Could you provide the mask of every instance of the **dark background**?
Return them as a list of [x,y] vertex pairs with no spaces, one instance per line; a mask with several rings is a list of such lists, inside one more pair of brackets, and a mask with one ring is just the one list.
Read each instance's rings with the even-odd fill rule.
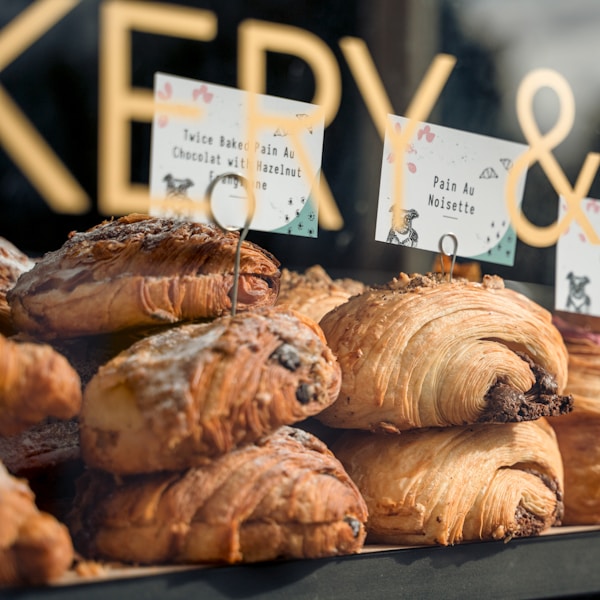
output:
[[[335,119],[325,132],[322,168],[346,223],[342,231],[319,231],[318,240],[252,232],[248,237],[271,250],[285,266],[300,269],[319,262],[334,274],[350,271],[369,282],[397,271],[429,270],[435,258],[431,253],[374,242],[374,236],[382,144],[338,45],[344,35],[365,40],[397,114],[403,114],[426,70],[437,53],[446,52],[457,56],[457,63],[429,121],[449,127],[524,142],[515,113],[514,100],[519,81],[532,69],[549,66],[564,74],[573,89],[577,108],[575,129],[555,153],[571,182],[575,181],[587,153],[600,150],[599,126],[600,56],[600,2],[579,0],[566,3],[556,0],[333,0],[255,1],[163,0],[163,4],[174,4],[212,10],[218,18],[218,34],[213,42],[198,42],[140,33],[133,33],[132,85],[150,88],[156,70],[235,87],[237,80],[237,29],[242,20],[250,18],[297,26],[320,37],[336,55],[342,76],[342,103]],[[60,247],[70,230],[87,228],[107,217],[96,209],[98,119],[99,11],[103,0],[84,0],[0,73],[0,82],[95,203],[92,211],[80,216],[55,215],[0,145],[0,234],[33,256]],[[268,56],[267,93],[311,102],[315,83],[308,65],[297,57],[272,53]],[[483,262],[482,269],[514,280],[552,285],[554,280],[554,247],[539,250],[518,242],[515,267],[509,268]],[[537,164],[528,172],[524,203],[525,214],[538,226],[554,222],[557,211],[556,194]],[[132,124],[131,180],[148,183],[150,124]],[[539,95],[540,128],[551,128],[560,110],[552,94]],[[31,4],[30,0],[1,0],[0,28]],[[600,196],[597,177],[589,196]]]

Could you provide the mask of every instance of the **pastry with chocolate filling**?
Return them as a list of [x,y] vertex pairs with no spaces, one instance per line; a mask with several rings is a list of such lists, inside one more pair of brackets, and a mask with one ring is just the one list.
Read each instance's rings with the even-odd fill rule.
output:
[[[48,253],[38,261],[33,269],[22,276],[7,296],[17,328],[39,338],[73,337],[214,317],[230,312],[236,249],[239,241],[239,233],[224,231],[215,226],[135,214],[99,224],[86,232],[73,232],[59,250]],[[244,241],[241,248],[237,311],[273,305],[277,298],[280,274],[278,261],[269,253],[253,243]]]
[[48,345],[28,342],[18,342],[0,335],[0,435],[8,436],[17,434],[48,417],[54,417],[60,419],[70,419],[78,414],[82,398],[80,377],[64,356]]
[[574,403],[573,413],[557,419],[553,419],[551,423],[556,432],[564,464],[565,478],[565,512],[563,523],[569,525],[591,525],[600,523],[600,446],[597,442],[600,438],[600,319],[586,315],[561,313],[554,316],[554,321],[564,338],[569,354],[569,366],[567,391],[573,395]]
[[459,427],[423,429],[404,432],[400,435],[359,431],[345,431],[331,448],[362,493],[369,511],[367,542],[412,545],[451,545],[463,542],[485,540],[501,540],[536,535],[561,521],[562,510],[563,472],[560,453],[554,432],[545,419],[504,425],[486,424]]
[[67,571],[74,559],[74,553],[70,535],[66,527],[52,516],[37,509],[33,494],[26,482],[10,475],[0,462],[0,586],[39,585],[57,580]]
[[338,358],[342,371],[342,387],[337,401],[316,417],[331,427],[392,431],[487,422],[515,422],[562,414],[571,411],[572,397],[561,395],[567,380],[567,352],[559,332],[552,323],[550,313],[521,294],[505,288],[501,278],[486,276],[482,283],[459,280],[448,281],[435,276],[402,276],[386,285],[368,290],[327,313],[320,323],[330,346]]
[[271,308],[225,316],[208,323],[182,325],[141,340],[101,367],[86,387],[80,418],[81,451],[85,462],[94,467],[119,474],[181,469],[204,463],[241,445],[249,443],[280,426],[295,423],[317,413],[334,401],[340,387],[340,368],[318,325],[303,315],[283,309]]
[[318,322],[328,312],[337,306],[345,302],[352,296],[362,292],[366,289],[365,284],[350,278],[332,279],[321,265],[314,265],[300,273],[283,268],[281,279],[280,288],[277,305],[289,307],[302,313]]
[[7,335],[15,333],[12,321],[11,312],[6,296],[7,293],[15,284],[20,275],[34,267],[34,261],[10,242],[4,238],[0,237],[0,333]]
[[231,563],[264,561],[281,558],[312,558],[357,553],[365,540],[366,507],[361,495],[338,461],[322,442],[307,432],[289,427],[282,427],[268,436],[223,455],[207,465],[178,472],[168,472],[115,478],[104,472],[89,470],[78,482],[78,493],[69,522],[76,548],[87,558],[115,560],[143,564],[170,563]]

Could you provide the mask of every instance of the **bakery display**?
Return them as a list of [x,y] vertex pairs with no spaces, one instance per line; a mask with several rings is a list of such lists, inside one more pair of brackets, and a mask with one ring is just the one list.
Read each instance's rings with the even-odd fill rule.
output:
[[543,418],[537,421],[503,424],[489,424],[408,431],[399,435],[354,431],[345,432],[331,448],[360,490],[367,504],[369,513],[367,541],[396,544],[423,545],[431,544],[448,545],[477,540],[509,540],[516,537],[535,535],[561,521],[562,510],[563,472],[561,458],[553,430]]
[[598,443],[600,436],[600,319],[578,314],[568,314],[555,315],[554,321],[564,338],[569,354],[569,371],[567,389],[574,397],[574,408],[572,414],[551,421],[556,432],[564,464],[565,478],[565,524],[587,525],[600,523],[600,447]]
[[302,273],[283,268],[277,305],[292,308],[308,316],[317,322],[328,312],[337,306],[345,302],[352,296],[362,292],[366,289],[366,285],[356,280],[349,278],[332,279],[321,265],[313,265]]
[[[75,337],[219,316],[231,311],[231,296],[238,233],[224,231],[215,226],[143,215],[130,215],[116,220],[106,221],[84,232],[73,232],[60,249],[48,253],[37,262],[34,268],[24,274],[7,294],[15,325],[21,331],[42,339]],[[253,243],[244,241],[241,248],[237,311],[274,305],[278,293],[280,273],[278,261],[269,253]]]
[[[16,336],[0,339],[5,357],[0,375],[0,455],[13,481],[21,480],[34,512],[43,516],[35,532],[68,525],[82,560],[145,565],[184,563],[247,563],[283,559],[329,557],[360,552],[365,544],[442,545],[533,536],[561,523],[564,498],[587,495],[588,506],[595,501],[593,489],[571,482],[578,467],[563,470],[559,441],[567,435],[551,428],[544,416],[583,434],[564,443],[565,466],[572,460],[585,467],[577,477],[588,480],[595,454],[589,451],[587,463],[574,453],[600,432],[571,411],[579,391],[566,367],[576,361],[547,310],[504,286],[501,278],[486,276],[480,282],[438,274],[399,276],[384,286],[368,286],[351,279],[334,279],[318,264],[301,273],[282,268],[270,253],[247,241],[242,245],[237,314],[232,314],[233,263],[238,236],[211,226],[131,214],[72,235],[58,251],[46,254],[6,292]],[[9,584],[50,581],[61,574],[16,579],[13,571]]]
[[81,383],[78,374],[66,359],[49,345],[29,342],[19,342],[0,335],[0,435],[15,435],[48,417],[55,417],[61,419],[70,419],[78,414],[82,401]]
[[81,449],[84,460],[93,467],[120,474],[180,469],[202,464],[241,445],[249,443],[282,425],[292,424],[317,413],[336,400],[340,385],[340,368],[318,325],[308,318],[289,310],[272,308],[225,316],[208,323],[182,325],[141,340],[101,367],[86,387],[80,418]]
[[70,521],[76,547],[86,556],[144,564],[216,562],[221,563],[252,562],[284,558],[312,558],[353,553],[361,549],[365,536],[366,507],[360,494],[338,461],[323,443],[309,433],[290,427],[282,427],[271,434],[243,447],[231,451],[204,466],[181,471],[132,476],[117,479],[99,471],[89,471],[78,483],[79,492]]
[[342,385],[338,400],[316,417],[330,427],[390,431],[399,431],[425,427],[440,427],[486,422],[515,422],[568,413],[572,407],[572,397],[561,395],[566,385],[568,356],[561,335],[553,324],[549,312],[524,296],[505,287],[501,278],[488,276],[480,283],[458,280],[449,281],[441,276],[401,275],[386,285],[372,288],[342,304],[324,316],[320,323],[328,343],[339,360],[342,371]]
[[34,497],[27,483],[10,475],[0,462],[0,586],[37,585],[48,583],[59,579],[72,564],[74,557],[73,547],[69,533],[66,527],[49,514],[39,511],[34,502]]
[[15,284],[20,275],[34,267],[34,261],[5,238],[0,237],[0,333],[4,335],[11,335],[14,330],[10,308],[6,296],[7,293]]

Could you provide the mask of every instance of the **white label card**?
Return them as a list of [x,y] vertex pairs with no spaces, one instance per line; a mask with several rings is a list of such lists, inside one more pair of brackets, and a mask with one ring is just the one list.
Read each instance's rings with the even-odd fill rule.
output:
[[[396,157],[388,130],[384,143],[375,240],[438,252],[440,240],[445,234],[453,233],[458,239],[457,256],[513,266],[517,236],[510,222],[505,197],[505,187],[508,171],[515,159],[527,149],[526,145],[419,122],[413,138],[402,156]],[[395,169],[402,169],[403,190],[402,205],[403,220],[400,229],[392,226]],[[390,115],[391,126],[398,135],[410,123],[405,117]],[[519,204],[522,200],[526,175],[524,171],[517,192]]]
[[293,135],[281,123],[303,122],[319,108],[312,104],[264,95],[255,95],[257,109],[262,117],[274,117],[275,125],[259,127],[253,141],[252,164],[249,164],[248,113],[249,93],[242,90],[156,72],[154,84],[154,97],[158,107],[155,112],[152,129],[150,176],[150,214],[157,216],[174,216],[205,222],[211,221],[211,212],[203,201],[210,183],[217,178],[210,204],[214,217],[224,226],[241,228],[251,213],[244,182],[251,170],[253,174],[255,207],[249,229],[317,238],[318,220],[317,207],[311,198],[311,190],[317,184],[321,166],[324,126],[322,119],[301,128],[301,133]]
[[[600,316],[600,245],[590,243],[577,221],[573,219],[565,233],[558,239],[556,248],[555,287],[555,309],[563,311]],[[587,198],[581,201],[580,206],[595,231],[600,233],[600,201],[595,199]],[[567,203],[561,196],[559,204],[559,221],[563,219],[567,211]]]

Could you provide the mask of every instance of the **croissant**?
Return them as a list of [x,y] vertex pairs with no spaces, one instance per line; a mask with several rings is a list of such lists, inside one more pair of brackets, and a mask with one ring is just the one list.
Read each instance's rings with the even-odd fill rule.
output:
[[62,419],[70,419],[78,414],[82,400],[81,383],[78,374],[66,359],[49,345],[26,342],[21,343],[7,338],[0,334],[0,435],[15,435],[50,416]]
[[414,545],[450,545],[468,541],[509,539],[537,534],[560,521],[562,512],[563,470],[555,434],[544,418],[527,422],[413,430],[400,435],[354,431],[344,432],[331,448],[362,493],[369,511],[367,538],[369,542]]
[[74,558],[73,545],[67,528],[50,515],[39,511],[35,505],[33,495],[26,482],[10,476],[1,462],[0,464],[0,586],[33,585],[49,583],[61,577],[69,568]]
[[304,314],[317,322],[329,311],[348,300],[351,296],[360,293],[367,288],[363,283],[349,278],[337,279],[332,279],[321,265],[313,265],[303,273],[282,269],[279,294],[277,302],[278,306],[286,306]]
[[600,335],[597,330],[598,320],[594,331],[585,326],[592,321],[581,315],[568,316],[568,321],[555,315],[554,319],[565,340],[569,355],[569,368],[567,390],[573,395],[574,403],[573,412],[568,415],[555,419],[551,423],[556,433],[563,460],[565,476],[565,492],[564,496],[565,510],[563,523],[569,525],[588,525],[600,523],[600,447],[598,443],[600,436]]
[[12,321],[10,307],[6,298],[6,294],[15,284],[20,275],[34,267],[34,261],[31,259],[10,242],[4,238],[0,237],[0,334],[9,335],[15,333]]
[[481,284],[462,280],[450,282],[432,277],[402,275],[388,285],[368,290],[346,302],[324,316],[320,323],[329,345],[337,356],[342,370],[342,387],[337,401],[316,417],[331,427],[397,431],[423,427],[460,425],[479,422],[512,422],[566,413],[572,408],[572,397],[559,395],[567,381],[567,352],[559,332],[552,323],[550,313],[520,294],[505,288],[500,278],[486,276]]
[[[31,270],[24,274],[7,294],[16,328],[42,339],[75,337],[154,325],[219,316],[230,311],[236,248],[240,236],[236,233],[223,231],[214,226],[142,215],[131,215],[105,222],[85,232],[73,233],[59,250],[47,253]],[[273,305],[277,297],[280,276],[279,263],[272,255],[256,245],[245,241],[241,248],[237,311]]]
[[86,464],[119,474],[181,469],[203,463],[240,445],[248,443],[280,426],[297,422],[317,413],[335,400],[340,387],[340,369],[317,324],[298,313],[276,308],[258,310],[219,318],[210,323],[183,325],[141,340],[101,367],[86,387],[80,418],[81,453]]
[[252,562],[283,558],[311,558],[353,553],[360,551],[365,538],[366,507],[360,494],[338,461],[322,442],[307,432],[289,427],[282,427],[270,435],[220,457],[208,465],[183,471],[131,476],[118,480],[103,472],[90,470],[78,482],[78,492],[70,520],[75,545],[84,556],[147,564],[159,563]]

